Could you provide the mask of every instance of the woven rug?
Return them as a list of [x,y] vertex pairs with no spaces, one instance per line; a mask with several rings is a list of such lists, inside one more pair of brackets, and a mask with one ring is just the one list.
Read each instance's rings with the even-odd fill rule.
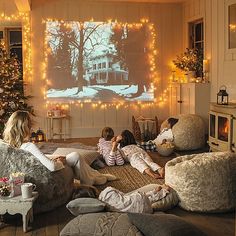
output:
[[99,170],[99,172],[108,174],[106,173],[112,174],[118,177],[118,180],[112,181],[107,182],[105,185],[95,186],[97,187],[99,191],[101,191],[106,188],[106,187],[111,186],[125,193],[135,190],[148,184],[163,184],[165,180],[161,179],[155,179],[147,175],[142,174],[137,170],[133,168],[130,164],[126,164],[122,166],[120,166],[106,167],[102,169]]
[[90,150],[97,150],[97,148],[98,147],[85,145],[81,143],[64,143],[66,142],[60,143],[56,143],[46,142],[44,143],[38,143],[36,144],[42,153],[47,154],[51,154],[58,148],[74,148]]

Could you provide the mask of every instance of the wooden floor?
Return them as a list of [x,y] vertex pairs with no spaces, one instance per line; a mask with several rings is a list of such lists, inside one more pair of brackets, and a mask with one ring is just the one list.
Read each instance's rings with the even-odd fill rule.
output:
[[[21,216],[19,215],[12,216],[8,215],[6,217],[6,222],[7,224],[4,228],[0,229],[0,236],[29,236],[57,236],[61,230],[70,220],[74,218],[67,210],[65,206],[62,206],[53,211],[36,215],[34,217],[33,229],[27,233],[23,233],[22,226]],[[203,214],[187,212],[177,207],[166,212],[168,213],[178,215],[187,221],[192,223],[204,231],[207,235],[212,236],[236,236],[236,226],[235,213],[209,214]],[[96,145],[98,138],[89,138],[87,139],[76,139],[76,142],[80,142],[89,145]],[[164,165],[169,159],[165,157],[156,160],[160,165]],[[155,160],[156,155],[152,153],[152,156]]]

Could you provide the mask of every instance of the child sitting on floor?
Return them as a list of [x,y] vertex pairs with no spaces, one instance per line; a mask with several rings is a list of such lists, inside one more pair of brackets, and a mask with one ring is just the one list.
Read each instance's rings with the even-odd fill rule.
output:
[[98,150],[103,157],[105,161],[108,166],[121,165],[125,164],[124,163],[124,160],[120,151],[121,150],[117,150],[117,146],[120,140],[118,137],[114,137],[114,133],[113,129],[109,127],[105,127],[102,131],[102,134],[98,144]]
[[162,124],[162,129],[160,133],[157,137],[156,139],[147,141],[148,142],[143,142],[136,144],[140,147],[145,150],[150,151],[156,151],[157,144],[158,145],[167,142],[173,142],[174,138],[172,131],[172,127],[178,122],[178,119],[174,118],[168,118],[167,121]]

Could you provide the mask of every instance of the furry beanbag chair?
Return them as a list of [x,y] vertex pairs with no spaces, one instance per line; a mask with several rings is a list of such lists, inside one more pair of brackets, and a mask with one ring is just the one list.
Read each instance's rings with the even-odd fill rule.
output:
[[39,160],[35,158],[32,154],[23,150],[13,148],[0,140],[0,177],[9,177],[11,173],[16,172],[21,172],[25,173],[25,182],[30,182],[36,184],[36,191],[40,194],[34,204],[34,212],[42,212],[49,211],[67,202],[71,196],[73,191],[73,170],[66,165],[64,169],[54,172],[50,172],[46,167],[41,164]]
[[[183,115],[180,115],[176,117],[173,117],[178,119],[178,121],[172,128],[174,139],[175,148],[178,150],[193,150],[198,149],[204,147],[205,143],[205,125],[203,120],[200,116],[192,114],[187,114]],[[165,123],[166,121],[162,122]]]
[[236,205],[236,155],[232,153],[222,152],[214,152],[212,153],[206,153],[182,156],[176,158],[166,163],[165,170],[165,183],[172,187],[177,193],[180,201],[179,204],[184,210],[203,212],[226,212],[235,209]]

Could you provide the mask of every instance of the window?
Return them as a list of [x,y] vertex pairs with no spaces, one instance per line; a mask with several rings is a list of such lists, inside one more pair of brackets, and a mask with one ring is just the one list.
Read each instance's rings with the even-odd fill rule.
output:
[[106,62],[103,62],[102,64],[102,68],[106,68]]
[[191,48],[202,49],[200,50],[204,51],[204,28],[203,21],[202,19],[200,20],[189,23],[189,47]]
[[93,65],[93,70],[96,70],[96,64]]
[[98,69],[101,69],[101,63],[98,63]]
[[3,39],[3,31],[0,31],[0,40]]
[[22,66],[22,32],[21,28],[6,28],[7,44],[9,51],[11,55],[16,55],[19,61]]

